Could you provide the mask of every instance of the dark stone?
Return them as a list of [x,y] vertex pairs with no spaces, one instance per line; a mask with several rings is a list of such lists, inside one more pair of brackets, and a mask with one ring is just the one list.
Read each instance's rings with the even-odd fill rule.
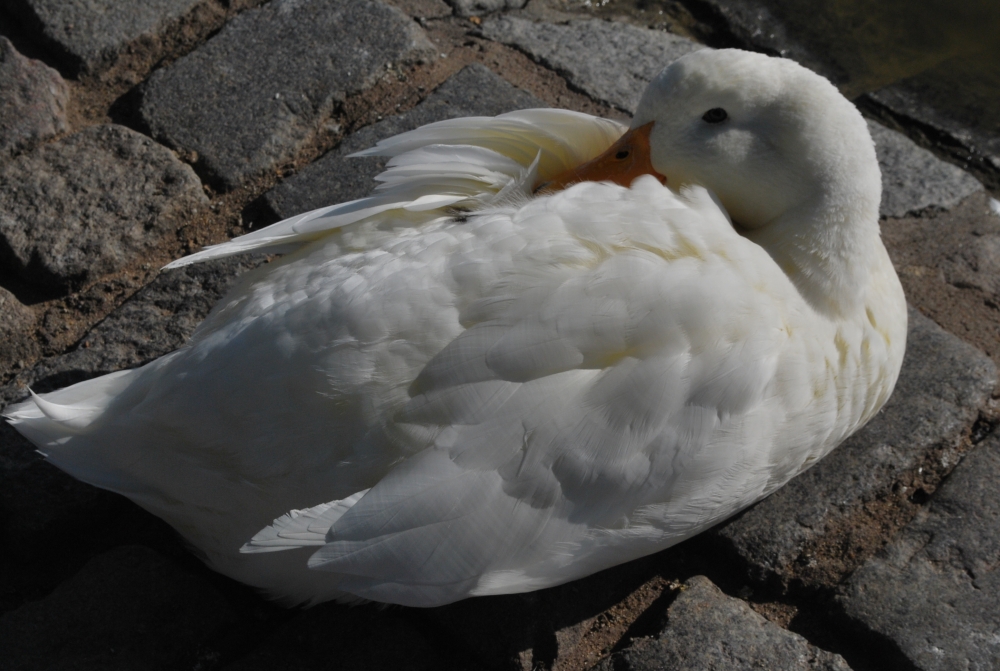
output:
[[667,669],[710,669],[714,671],[739,671],[749,669],[851,671],[842,657],[809,644],[803,637],[779,627],[753,611],[745,602],[725,595],[705,576],[695,576],[684,584],[679,595],[669,609],[667,625],[657,637],[636,640],[627,648],[618,652],[594,667],[595,671],[659,671]]
[[67,131],[66,107],[68,99],[68,86],[57,72],[39,61],[27,58],[20,54],[6,37],[0,36],[0,159],[9,154],[17,153],[53,136]]
[[[845,79],[847,75],[833,63],[821,50],[817,53],[807,47],[806,43],[797,39],[786,27],[782,9],[779,4],[758,0],[700,0],[702,15],[710,24],[702,27],[709,30],[716,41],[732,46],[789,58],[831,79],[835,84]],[[830,25],[826,23],[822,26],[826,29]]]
[[651,79],[677,58],[703,47],[695,42],[666,32],[641,28],[627,24],[595,20],[573,20],[566,24],[538,23],[514,17],[504,17],[483,22],[482,30],[485,37],[519,48],[537,61],[566,78],[570,85],[598,100],[633,114],[643,93]]
[[443,119],[466,116],[492,116],[513,110],[547,106],[533,96],[513,86],[480,64],[472,64],[451,77],[421,103],[410,111],[381,121],[358,131],[347,138],[334,150],[267,193],[263,200],[275,218],[282,219],[316,208],[364,197],[369,194],[374,186],[373,177],[384,169],[385,159],[380,157],[346,158],[348,154],[371,147],[382,139]]
[[96,73],[108,67],[124,52],[141,40],[158,36],[206,0],[88,0],[84,2],[68,2],[64,0],[12,0],[10,5],[22,18],[40,28],[43,38],[56,48],[75,72]]
[[[859,104],[880,112],[907,126],[916,126],[923,136],[946,152],[992,177],[994,188],[1000,181],[1000,130],[995,121],[991,122],[973,101],[964,107],[955,104],[956,93],[946,90],[948,77],[928,75],[918,75],[864,95]],[[953,62],[947,61],[941,65],[948,68]],[[963,73],[955,73],[952,77],[961,77]],[[944,114],[939,108],[949,111]]]
[[882,175],[883,190],[880,213],[883,217],[893,217],[897,218],[919,213],[931,208],[942,210],[950,209],[973,193],[983,189],[982,185],[968,173],[953,165],[941,160],[928,150],[921,148],[904,135],[870,120],[868,124],[875,146]]
[[142,135],[121,126],[93,126],[0,166],[0,258],[28,282],[68,289],[132,263],[180,226],[184,219],[207,202],[200,182],[190,167],[180,162],[170,151]]
[[[12,383],[0,388],[0,408],[26,398],[28,385],[38,392],[49,391],[106,373],[143,364],[180,347],[233,283],[240,273],[261,263],[261,257],[236,257],[165,271],[86,334],[77,348],[65,354],[44,360],[18,375]],[[64,537],[90,515],[103,519],[114,496],[78,481],[49,465],[29,442],[5,422],[0,421],[0,539],[11,551],[0,557],[0,569],[4,559],[33,565],[35,555],[53,552],[49,540]],[[60,553],[72,555],[72,551],[64,548]]]
[[181,668],[201,642],[235,619],[233,611],[204,578],[186,573],[152,550],[139,546],[125,546],[93,558],[81,571],[41,600],[29,603],[0,617],[0,647],[3,651],[3,668],[12,670],[61,669],[127,670]]
[[[852,518],[879,497],[906,497],[914,493],[903,488],[893,494],[892,487],[905,473],[918,470],[933,453],[935,467],[947,471],[959,460],[962,443],[994,388],[997,372],[994,363],[981,352],[938,326],[911,308],[906,356],[895,391],[881,412],[871,422],[809,470],[739,516],[728,521],[712,532],[745,560],[755,580],[776,579],[784,584],[794,576],[806,583],[826,581],[837,576],[810,573],[815,563],[810,549],[827,534],[839,537],[846,546],[851,546]],[[852,569],[850,551],[839,550],[840,570]]]
[[[434,645],[406,620],[385,612],[380,615],[377,606],[353,608],[328,603],[301,613],[277,630],[251,654],[226,669],[233,671],[270,671],[274,669],[286,669],[290,671],[320,671],[335,667],[339,671],[391,670],[396,671],[437,671],[448,668]],[[462,664],[460,668],[472,670],[474,666]]]
[[454,8],[455,14],[462,17],[479,16],[491,13],[516,9],[521,9],[525,5],[527,0],[449,0],[449,4]]
[[397,9],[373,0],[337,3],[320,0],[278,0],[239,15],[203,46],[154,74],[148,80],[139,113],[156,138],[191,155],[210,176],[230,189],[291,159],[327,125],[337,108],[348,97],[371,87],[395,63],[424,58],[436,51],[416,23]]
[[849,615],[894,642],[916,669],[930,671],[995,669],[1000,657],[1000,507],[1000,439],[993,435],[974,449],[952,473],[921,512],[884,551],[861,567],[850,579],[839,601]]
[[12,369],[21,368],[38,355],[39,347],[33,336],[36,319],[34,312],[19,302],[11,293],[0,287],[0,379],[4,378]]

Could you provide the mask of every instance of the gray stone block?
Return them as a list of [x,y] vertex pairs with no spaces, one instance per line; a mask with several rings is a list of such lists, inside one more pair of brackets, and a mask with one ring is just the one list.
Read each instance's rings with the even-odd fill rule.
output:
[[995,435],[982,443],[959,464],[928,504],[883,553],[870,560],[853,575],[839,601],[850,616],[894,642],[917,670],[928,671],[997,669],[1000,653],[1000,443]]
[[481,16],[486,14],[523,8],[528,0],[449,0],[449,4],[453,7],[456,15],[464,17],[475,16]]
[[492,116],[513,110],[546,106],[542,101],[510,84],[480,64],[471,64],[450,78],[412,110],[361,129],[347,138],[335,149],[267,193],[263,200],[278,220],[310,210],[363,197],[369,194],[374,186],[373,177],[384,169],[385,159],[380,157],[346,158],[348,154],[371,147],[380,140],[438,120],[466,116]]
[[704,47],[684,38],[661,31],[640,28],[629,24],[592,20],[573,20],[566,24],[538,23],[514,17],[504,17],[485,21],[482,30],[484,37],[519,48],[537,61],[566,78],[570,85],[598,100],[633,114],[643,92],[651,79],[674,60],[690,52]]
[[111,65],[117,57],[143,38],[152,38],[160,34],[199,5],[206,4],[206,0],[91,0],[71,2],[64,0],[12,0],[11,7],[31,23],[39,25],[44,38],[56,46],[75,71],[96,73]]
[[669,608],[667,625],[657,637],[638,639],[629,647],[616,653],[594,667],[595,671],[659,671],[667,669],[710,669],[714,671],[735,671],[747,669],[780,669],[784,671],[851,671],[842,657],[809,644],[803,637],[779,627],[753,611],[744,601],[726,596],[705,576],[694,576],[681,587],[681,593]]
[[68,87],[58,72],[39,61],[27,58],[20,54],[6,37],[0,36],[0,160],[6,155],[19,152],[53,136],[67,131],[66,107],[68,99]]
[[3,652],[3,667],[12,671],[43,669],[107,670],[114,669],[167,669],[193,665],[193,652],[199,644],[237,619],[230,607],[205,579],[185,572],[152,550],[138,546],[125,546],[95,557],[76,575],[59,586],[45,598],[25,605],[0,617],[0,648]]
[[[893,493],[893,485],[908,472],[915,472],[934,453],[935,467],[945,472],[960,460],[959,448],[993,389],[998,371],[990,358],[911,309],[906,355],[896,389],[884,408],[871,422],[817,464],[766,499],[712,531],[733,549],[749,565],[753,579],[787,582],[794,577],[808,584],[839,580],[840,574],[853,568],[855,546],[868,543],[851,520],[879,498],[906,497],[915,493],[904,488]],[[827,533],[841,539],[819,571],[835,570],[833,575],[814,572],[816,548]],[[874,530],[879,541],[881,530]]]
[[882,175],[883,191],[880,212],[881,216],[898,218],[922,212],[930,208],[948,210],[973,193],[983,189],[982,184],[968,173],[953,165],[941,160],[929,151],[918,146],[903,134],[887,128],[876,122],[868,120],[868,124],[875,146]]
[[337,3],[320,0],[276,0],[258,9],[250,10],[230,21],[221,32],[195,51],[155,73],[148,79],[139,113],[156,138],[197,158],[195,164],[228,189],[293,158],[323,127],[346,97],[369,88],[386,72],[387,65],[424,58],[436,52],[420,28],[398,9],[373,0]]
[[69,288],[126,266],[179,227],[183,220],[208,202],[196,174],[169,151],[147,137],[120,126],[93,126],[0,166],[0,258],[25,280],[41,285]]

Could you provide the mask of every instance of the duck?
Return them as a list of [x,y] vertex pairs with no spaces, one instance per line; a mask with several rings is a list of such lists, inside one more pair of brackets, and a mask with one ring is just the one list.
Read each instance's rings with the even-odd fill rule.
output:
[[872,418],[890,397],[901,367],[907,332],[907,303],[879,233],[880,174],[872,140],[861,114],[828,80],[790,60],[733,49],[701,49],[672,62],[648,85],[630,125],[571,111],[542,109],[440,121],[383,141],[361,154],[390,157],[370,197],[308,212],[177,260],[168,268],[248,252],[281,255],[240,278],[182,348],[137,369],[118,371],[9,407],[5,418],[56,466],[83,481],[121,494],[172,525],[210,567],[289,605],[361,600],[430,608],[474,596],[519,593],[558,585],[676,545],[760,500],[815,463]]

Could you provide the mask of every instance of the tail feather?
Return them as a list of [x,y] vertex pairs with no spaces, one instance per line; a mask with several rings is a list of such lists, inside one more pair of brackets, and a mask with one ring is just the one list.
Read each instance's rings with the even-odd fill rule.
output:
[[240,549],[240,553],[258,553],[273,552],[309,546],[323,546],[327,541],[327,533],[334,523],[364,496],[369,490],[365,489],[341,500],[329,502],[304,510],[294,510],[274,520],[273,524],[260,531]]

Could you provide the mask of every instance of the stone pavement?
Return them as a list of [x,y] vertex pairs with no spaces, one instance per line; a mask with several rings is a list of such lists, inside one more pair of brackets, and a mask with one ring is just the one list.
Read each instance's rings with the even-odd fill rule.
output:
[[[747,512],[680,546],[563,586],[530,594],[474,599],[431,610],[326,604],[307,610],[285,610],[203,567],[166,525],[116,495],[94,489],[53,469],[6,424],[0,428],[0,668],[380,669],[988,669],[1000,658],[1000,510],[1000,481],[994,388],[1000,356],[1000,222],[980,181],[898,132],[869,120],[883,174],[882,233],[912,305],[907,356],[896,392],[880,415],[825,460]],[[576,0],[367,0],[363,2],[175,0],[64,3],[53,0],[12,0],[0,9],[0,67],[0,407],[25,398],[27,385],[42,392],[151,360],[181,346],[238,275],[269,261],[259,257],[231,259],[159,273],[155,269],[184,253],[302,211],[365,195],[383,161],[345,157],[381,139],[438,119],[555,105],[627,119],[648,79],[671,60],[703,45],[636,20],[606,21]],[[811,66],[810,56],[781,31],[739,30],[765,18],[722,0],[709,0],[734,37],[752,48],[781,48]]]

